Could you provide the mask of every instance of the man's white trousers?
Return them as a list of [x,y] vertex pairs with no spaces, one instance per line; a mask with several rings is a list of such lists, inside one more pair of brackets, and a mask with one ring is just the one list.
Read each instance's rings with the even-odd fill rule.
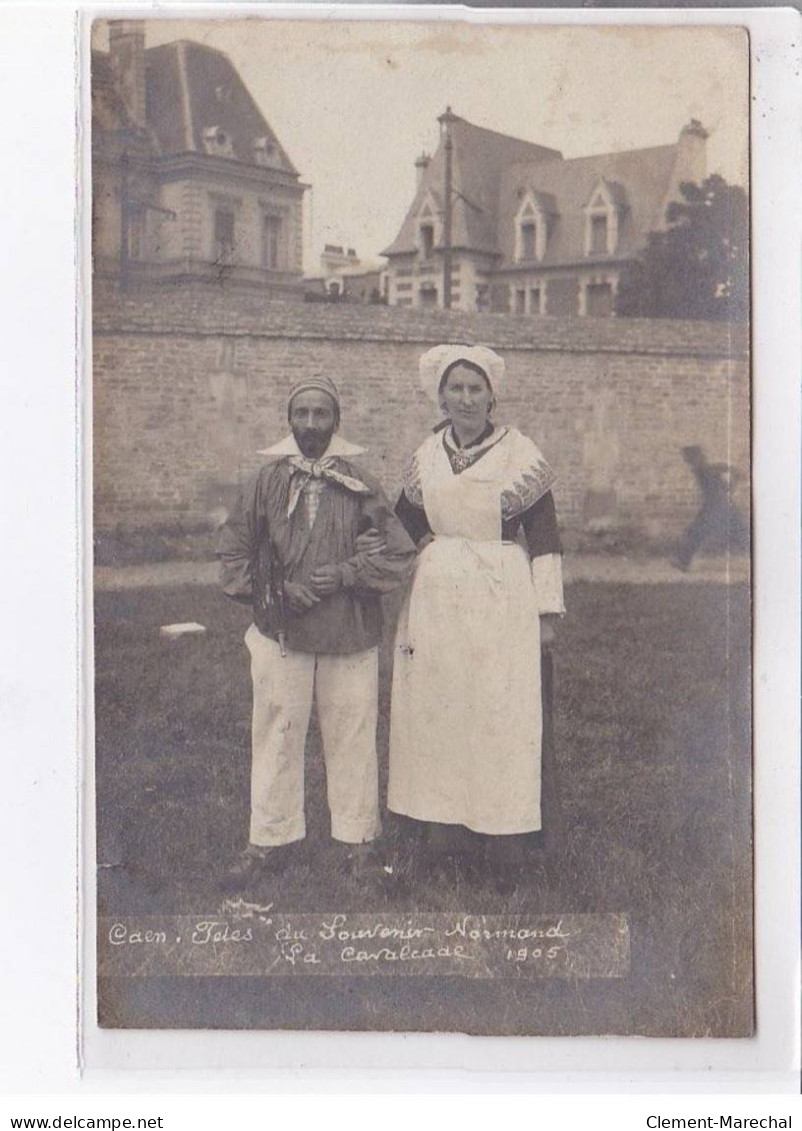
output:
[[332,838],[355,845],[375,839],[380,833],[376,739],[378,691],[378,647],[350,655],[305,653],[289,651],[282,658],[278,645],[251,625],[244,638],[250,652],[253,689],[251,804],[250,843],[260,846],[276,846],[303,839],[306,831],[304,811],[304,751],[313,698],[316,702],[323,742]]

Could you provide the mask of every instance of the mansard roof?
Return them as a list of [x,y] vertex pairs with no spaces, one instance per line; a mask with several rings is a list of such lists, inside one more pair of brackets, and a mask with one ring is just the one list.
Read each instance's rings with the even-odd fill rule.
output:
[[[298,172],[248,90],[237,70],[224,52],[190,40],[179,40],[145,50],[146,114],[154,151],[163,157],[189,153],[207,153],[203,132],[215,127],[225,132],[230,143],[232,159],[256,165],[255,146],[259,138],[274,146],[270,166],[297,178]],[[93,91],[107,91],[114,87],[108,52],[92,51]],[[123,101],[119,99],[122,129],[127,123]]]
[[231,142],[234,157],[242,162],[255,163],[254,146],[258,138],[267,138],[275,147],[275,166],[297,176],[297,171],[255,102],[235,67],[224,52],[190,40],[180,40],[145,51],[148,118],[153,126],[162,153],[206,152],[203,134],[206,129],[217,127],[225,131]]

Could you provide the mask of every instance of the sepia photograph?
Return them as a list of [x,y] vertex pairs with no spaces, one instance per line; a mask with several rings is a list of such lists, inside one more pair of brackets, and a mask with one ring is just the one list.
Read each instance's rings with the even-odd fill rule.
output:
[[98,1024],[103,1028],[458,1032],[478,1035],[745,1038],[755,1035],[752,838],[749,175],[749,37],[737,26],[513,25],[475,20],[275,18],[264,15],[213,19],[95,18],[91,33],[91,183],[82,186],[92,222],[84,291],[91,299],[91,519],[94,668],[88,692],[93,719]]

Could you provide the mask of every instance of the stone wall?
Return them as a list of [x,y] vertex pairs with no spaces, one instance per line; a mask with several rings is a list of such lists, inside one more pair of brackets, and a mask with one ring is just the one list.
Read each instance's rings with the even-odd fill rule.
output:
[[749,470],[749,370],[745,329],[721,324],[613,319],[561,319],[338,305],[271,303],[258,294],[230,295],[209,286],[121,296],[108,289],[94,295],[94,394],[95,526],[98,531],[212,527],[222,519],[238,484],[261,463],[258,452],[286,433],[286,392],[291,383],[304,373],[325,372],[337,382],[342,394],[344,435],[369,449],[364,463],[380,477],[390,495],[397,493],[403,464],[437,419],[437,410],[423,399],[416,386],[417,358],[428,346],[444,341],[484,342],[504,353],[509,382],[496,418],[517,425],[537,442],[560,475],[555,496],[568,542],[591,541],[617,531],[637,540],[660,542],[675,536],[699,505],[695,484],[679,453],[683,445],[700,444],[709,458]]

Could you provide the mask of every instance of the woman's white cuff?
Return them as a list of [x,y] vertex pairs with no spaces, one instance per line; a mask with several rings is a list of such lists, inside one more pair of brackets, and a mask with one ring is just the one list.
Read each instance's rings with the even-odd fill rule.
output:
[[548,554],[535,557],[531,564],[533,585],[539,614],[561,614],[565,613],[562,572],[562,558],[560,554]]

